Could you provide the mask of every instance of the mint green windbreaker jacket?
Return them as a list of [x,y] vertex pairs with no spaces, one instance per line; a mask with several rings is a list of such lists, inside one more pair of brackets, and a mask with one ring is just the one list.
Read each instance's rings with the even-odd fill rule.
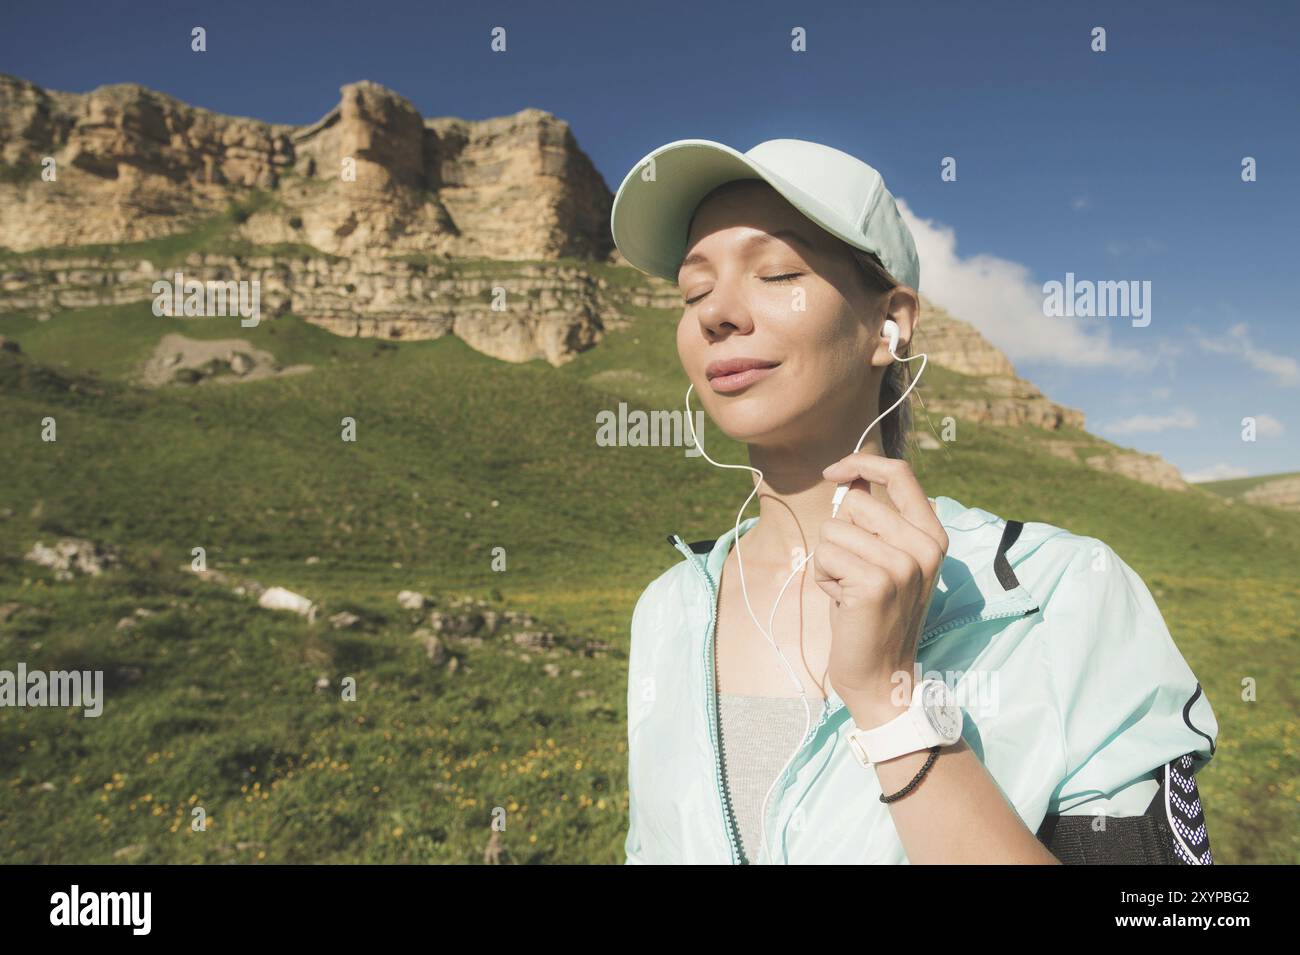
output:
[[[1030,830],[1037,832],[1047,815],[1142,816],[1159,790],[1158,770],[1180,757],[1193,774],[1212,758],[1219,727],[1209,702],[1173,640],[1145,583],[1107,544],[1047,523],[1009,521],[941,495],[933,500],[950,542],[929,606],[916,656],[924,677],[946,679],[964,712],[963,735]],[[713,642],[720,571],[736,534],[734,526],[716,541],[689,546],[676,534],[669,539],[684,557],[646,587],[633,610],[628,681],[629,829],[625,841],[626,863],[737,863],[743,860],[723,781],[719,747]],[[743,848],[753,863],[908,863],[874,771],[856,762],[844,740],[852,719],[834,690],[812,728],[771,793],[766,812],[767,846]],[[759,520],[754,516],[740,523],[742,536]]]

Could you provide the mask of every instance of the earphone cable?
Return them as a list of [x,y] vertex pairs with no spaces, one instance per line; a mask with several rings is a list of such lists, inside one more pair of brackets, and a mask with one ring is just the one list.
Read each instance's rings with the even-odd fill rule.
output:
[[[704,449],[694,429],[689,403],[693,383],[688,386],[685,398],[686,419],[695,445],[708,462],[717,467],[748,470],[758,475],[758,479],[737,514],[735,525],[735,544],[742,591],[747,609],[754,623],[777,654],[796,687],[805,710],[806,720],[804,730],[799,743],[769,787],[760,808],[761,823],[760,849],[766,849],[766,807],[773,791],[806,739],[811,723],[811,708],[802,683],[772,635],[776,613],[781,599],[792,580],[815,553],[815,547],[802,559],[780,589],[773,606],[768,628],[764,629],[755,615],[748,595],[744,572],[739,527],[741,516],[757,492],[764,478],[761,470],[748,465],[734,464],[722,464],[713,460]],[[896,401],[867,426],[855,446],[854,453],[858,452],[871,428],[901,404],[919,381],[928,362],[928,356],[924,353],[903,358],[897,355],[895,343],[891,339],[890,352],[895,360],[908,362],[918,358],[922,358],[922,365],[916,376]],[[837,489],[832,509],[832,519],[836,516],[844,496],[851,485],[840,485]]]

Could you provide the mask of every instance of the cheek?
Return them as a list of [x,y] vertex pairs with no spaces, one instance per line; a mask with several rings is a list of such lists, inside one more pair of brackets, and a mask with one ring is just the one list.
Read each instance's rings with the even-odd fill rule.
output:
[[809,310],[779,324],[779,349],[787,356],[795,373],[792,387],[813,403],[827,402],[837,395],[857,391],[867,364],[856,333],[853,317],[842,313],[834,302],[826,311],[815,312],[811,301]]
[[838,295],[809,290],[803,311],[796,311],[789,307],[774,309],[767,316],[766,329],[769,337],[776,345],[780,353],[798,361],[801,367],[827,370],[842,366],[851,356],[856,347],[852,316],[846,314]]
[[676,343],[679,359],[690,380],[694,380],[692,373],[698,363],[698,352],[704,345],[698,334],[691,335],[691,321],[683,314],[676,331]]

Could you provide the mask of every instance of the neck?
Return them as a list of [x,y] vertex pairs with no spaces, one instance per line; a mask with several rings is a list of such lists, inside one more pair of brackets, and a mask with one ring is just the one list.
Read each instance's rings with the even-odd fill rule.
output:
[[[821,469],[849,454],[860,432],[846,446],[840,441],[834,447],[790,449],[750,446],[750,464],[764,474],[757,496],[759,503],[759,523],[743,537],[745,561],[790,573],[802,558],[818,544],[822,522],[831,519],[832,499],[837,485],[822,476]],[[884,451],[877,434],[879,423],[860,448],[860,453],[884,456]],[[896,511],[883,485],[871,484],[871,495]],[[757,484],[758,475],[751,475]]]

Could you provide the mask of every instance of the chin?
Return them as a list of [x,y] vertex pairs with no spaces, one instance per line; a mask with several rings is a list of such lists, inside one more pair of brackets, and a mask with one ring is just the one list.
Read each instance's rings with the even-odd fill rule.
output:
[[[711,422],[732,440],[751,445],[761,445],[772,439],[792,420],[788,403],[779,400],[779,396],[761,396],[756,394],[728,395],[709,394],[709,404],[705,406],[705,412]],[[709,441],[706,435],[704,440],[706,449]]]

